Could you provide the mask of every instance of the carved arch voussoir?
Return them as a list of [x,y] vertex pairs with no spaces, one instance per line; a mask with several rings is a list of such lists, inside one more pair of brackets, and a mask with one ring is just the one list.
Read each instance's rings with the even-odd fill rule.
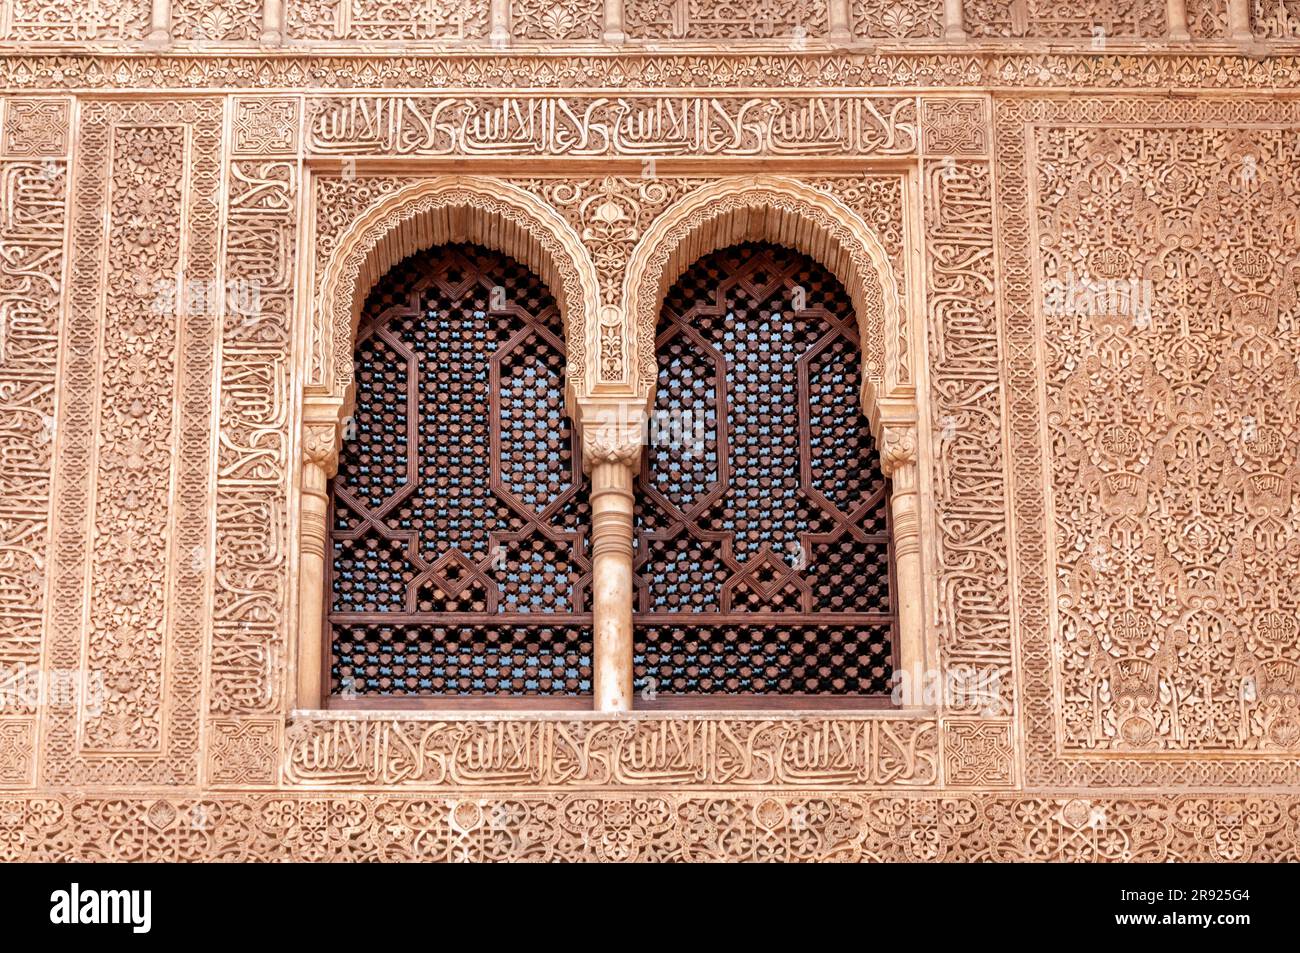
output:
[[875,431],[880,427],[881,403],[886,399],[905,407],[907,416],[914,415],[915,395],[910,387],[901,387],[899,339],[908,340],[906,318],[899,285],[882,242],[858,214],[838,200],[794,179],[778,175],[720,181],[694,192],[663,213],[647,231],[631,254],[625,278],[626,313],[633,326],[635,381],[638,398],[651,401],[656,373],[654,337],[660,303],[674,281],[696,260],[713,251],[744,241],[768,241],[792,247],[814,258],[835,274],[848,290],[858,318],[863,357],[863,404]]
[[568,383],[572,392],[581,391],[587,353],[582,333],[599,312],[599,292],[595,266],[571,225],[551,207],[532,194],[500,180],[473,176],[443,176],[418,181],[380,199],[360,215],[342,236],[326,270],[313,311],[311,342],[324,356],[324,379],[310,396],[323,398],[348,411],[353,377],[352,354],[360,313],[370,288],[389,269],[412,253],[441,244],[462,241],[474,242],[509,255],[532,268],[548,284],[557,301],[565,327]]

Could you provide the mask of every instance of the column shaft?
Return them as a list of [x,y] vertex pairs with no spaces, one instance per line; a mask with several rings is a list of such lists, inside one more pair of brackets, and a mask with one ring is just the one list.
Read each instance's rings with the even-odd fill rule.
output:
[[923,581],[920,544],[921,525],[917,487],[917,469],[914,463],[896,468],[891,477],[891,516],[895,571],[893,594],[898,622],[898,637],[896,671],[903,671],[911,697],[903,698],[904,705],[912,706],[919,703],[925,680],[926,653],[923,607]]
[[963,0],[944,0],[944,38],[950,41],[961,41],[967,38],[964,22]]
[[1190,39],[1186,13],[1186,0],[1167,0],[1167,15],[1169,39],[1174,42],[1184,42]]
[[603,37],[606,42],[614,44],[620,44],[626,41],[626,35],[624,23],[624,0],[605,0],[604,7],[604,22]]
[[327,423],[308,423],[304,428],[300,503],[298,587],[299,591],[296,666],[297,708],[313,709],[322,707],[323,659],[325,594],[324,590],[328,501],[328,483],[337,468],[338,438],[337,426],[331,418],[334,408],[326,408]]
[[1228,31],[1231,39],[1239,41],[1248,41],[1253,39],[1250,21],[1250,13],[1248,0],[1228,0]]
[[828,22],[830,39],[835,42],[847,42],[851,40],[851,33],[849,0],[830,0]]
[[592,554],[593,570],[594,707],[600,711],[626,711],[631,709],[633,685],[632,670],[633,648],[632,614],[633,596],[633,466],[619,459],[596,462],[591,469]]
[[171,0],[152,0],[150,10],[150,29],[145,38],[145,45],[151,48],[159,48],[168,46],[171,42]]
[[260,40],[264,45],[280,45],[284,40],[284,21],[283,0],[263,0],[263,19]]
[[490,25],[489,39],[494,47],[500,47],[508,45],[511,39],[510,12],[510,0],[491,0],[489,11]]

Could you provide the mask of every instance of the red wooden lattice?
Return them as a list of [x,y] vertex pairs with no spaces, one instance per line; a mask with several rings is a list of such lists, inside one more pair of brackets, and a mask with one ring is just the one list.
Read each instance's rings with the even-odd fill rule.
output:
[[470,245],[447,245],[406,258],[376,285],[363,309],[356,347],[356,410],[344,435],[339,471],[331,486],[329,621],[331,640],[330,690],[333,695],[388,696],[579,695],[591,691],[590,565],[586,549],[588,518],[586,484],[575,472],[578,445],[563,411],[564,344],[560,315],[548,289],[526,267],[503,255]]
[[642,704],[681,695],[886,696],[890,690],[895,634],[887,487],[860,402],[860,351],[851,300],[836,279],[810,258],[776,246],[746,244],[705,256],[683,275],[664,300],[656,342],[659,372],[650,443],[637,491],[636,540],[637,594],[635,674]]
[[[481,248],[458,244],[411,256],[380,281],[366,303],[358,336],[356,413],[347,431],[331,496],[329,614],[332,694],[361,696],[573,696],[590,692],[591,656],[586,486],[573,472],[579,449],[562,411],[564,346],[558,311],[545,286],[518,262]],[[841,285],[811,259],[774,246],[744,245],[705,257],[682,277],[665,301],[658,335],[659,379],[651,443],[638,487],[636,674],[643,704],[710,695],[884,697],[889,691],[894,639],[887,489],[858,401],[859,351],[851,304]]]

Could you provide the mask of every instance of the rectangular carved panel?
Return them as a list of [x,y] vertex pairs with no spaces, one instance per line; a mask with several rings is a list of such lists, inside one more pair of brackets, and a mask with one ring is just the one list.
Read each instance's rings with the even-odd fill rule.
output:
[[288,513],[290,348],[298,172],[296,163],[285,158],[232,161],[228,175],[228,204],[221,357],[222,393],[217,485],[216,582],[209,695],[209,710],[225,715],[276,710],[280,706],[285,665],[284,632],[291,584],[288,575]]
[[63,343],[55,538],[47,665],[103,680],[103,703],[96,712],[52,711],[45,724],[43,775],[48,783],[192,783],[196,779],[203,649],[210,614],[211,429],[215,324],[211,299],[217,284],[221,103],[212,99],[177,102],[86,102],[79,131],[70,303]]
[[935,443],[933,479],[938,563],[937,601],[934,609],[942,670],[953,678],[966,671],[970,680],[950,682],[948,704],[960,709],[986,706],[989,700],[968,689],[974,684],[997,688],[993,715],[1011,711],[1013,695],[1008,521],[1002,440],[1001,349],[997,331],[995,297],[996,267],[992,174],[987,161],[926,161],[923,170],[927,264],[931,397],[931,429]]
[[895,0],[883,3],[878,0],[851,0],[850,11],[854,36],[870,38],[937,38],[942,36],[944,16],[942,0]]
[[1162,0],[1088,0],[1082,3],[1068,3],[1061,0],[965,0],[964,7],[966,28],[970,35],[976,37],[1091,37],[1094,43],[1103,46],[1107,37],[1127,37],[1157,38],[1166,36],[1166,3]]
[[827,31],[827,0],[754,0],[720,3],[715,0],[625,0],[625,27],[630,38],[649,39],[686,38],[705,39],[789,38],[794,42],[811,36],[824,36]]
[[264,0],[171,0],[170,8],[172,37],[176,40],[193,42],[197,44],[258,40],[261,31]]
[[0,22],[7,25],[6,39],[28,42],[52,42],[86,44],[140,39],[149,31],[150,15],[150,0],[109,0],[93,3],[82,0],[3,0],[3,7],[0,11]]
[[511,0],[510,9],[511,32],[514,36],[534,40],[595,39],[601,37],[604,15],[604,5],[586,0]]
[[[1295,504],[1300,476],[1300,317],[1293,280],[1300,271],[1300,153],[1293,131],[1190,128],[1139,129],[1086,127],[1036,129],[1036,212],[1047,370],[1047,414],[1053,461],[1053,494],[1063,740],[1069,749],[1156,750],[1294,750],[1300,747],[1300,637],[1296,621],[1300,606],[1300,508]],[[1127,183],[1145,181],[1140,195]]]
[[934,784],[938,775],[938,732],[934,721],[864,717],[745,718],[687,715],[619,721],[574,718],[431,721],[392,719],[301,720],[290,724],[286,739],[285,779],[292,784],[367,786],[414,785],[439,788],[636,787],[783,786],[814,787]]
[[[14,667],[39,665],[51,475],[55,432],[55,378],[63,272],[66,213],[68,100],[10,100],[5,103],[4,139],[0,161],[0,438],[0,609],[0,679],[7,683]],[[0,694],[0,714],[12,714],[19,698]]]
[[1295,859],[1300,846],[1295,798],[1188,795],[1150,795],[1091,797],[1016,793],[659,792],[633,797],[594,793],[475,794],[464,798],[375,793],[257,794],[225,793],[202,797],[57,795],[0,800],[0,822],[11,835],[0,842],[0,861],[49,861],[74,857],[117,862],[238,861],[581,861],[1096,862],[1275,862]]
[[1028,783],[1077,785],[1296,784],[1299,737],[1293,727],[1296,605],[1294,552],[1298,521],[1292,473],[1296,460],[1295,269],[1297,189],[1294,104],[1209,99],[1172,103],[1136,99],[1007,101],[998,101],[999,211],[1003,250],[1001,275],[1012,469],[1021,697]]
[[58,349],[65,270],[70,100],[12,98],[2,103],[3,123],[0,139],[0,785],[29,785],[34,781],[36,716],[41,706],[76,704],[76,692],[64,691],[72,673],[62,673],[57,680],[41,666],[56,425]]
[[628,97],[582,96],[457,97],[389,96],[308,99],[307,152],[317,155],[475,156],[499,158],[538,155],[582,157],[617,156],[637,158],[734,156],[907,155],[916,148],[916,102],[913,97],[828,95],[811,97],[716,98],[685,95]]
[[1252,29],[1255,36],[1261,39],[1293,39],[1300,38],[1300,3],[1295,0],[1251,0]]
[[489,0],[285,0],[287,35],[294,40],[391,40],[398,41],[469,38],[486,36]]

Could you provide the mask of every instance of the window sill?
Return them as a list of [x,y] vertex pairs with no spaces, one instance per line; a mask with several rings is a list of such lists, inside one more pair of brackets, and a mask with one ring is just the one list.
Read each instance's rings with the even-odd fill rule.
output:
[[936,718],[938,713],[934,708],[807,707],[774,709],[706,707],[641,709],[625,712],[604,712],[574,708],[418,708],[355,707],[351,708],[293,709],[288,718],[292,722],[331,721],[454,721],[469,722],[554,720],[559,721],[698,720],[729,719],[762,720],[852,719],[886,719],[923,720]]

